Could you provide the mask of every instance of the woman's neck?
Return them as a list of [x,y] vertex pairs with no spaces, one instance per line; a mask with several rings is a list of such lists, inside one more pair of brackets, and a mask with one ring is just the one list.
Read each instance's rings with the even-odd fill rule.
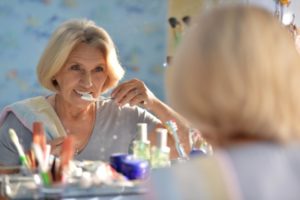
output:
[[95,113],[95,105],[96,104],[92,103],[85,107],[78,107],[74,106],[67,102],[62,99],[59,95],[55,95],[54,98],[54,108],[59,117],[62,118],[66,119],[75,120],[79,119],[81,120],[87,118],[87,116],[93,116]]

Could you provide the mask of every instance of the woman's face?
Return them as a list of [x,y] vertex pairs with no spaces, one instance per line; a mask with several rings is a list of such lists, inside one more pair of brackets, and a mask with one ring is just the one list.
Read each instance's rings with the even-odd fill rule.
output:
[[90,93],[93,97],[97,97],[101,94],[103,86],[107,78],[108,78],[106,70],[107,70],[106,61],[104,56],[100,50],[92,46],[82,43],[77,46],[70,54],[66,62],[62,68],[55,77],[56,81],[57,81],[59,86],[58,93],[66,102],[77,107],[84,107],[92,103],[82,99],[81,100],[82,93]]

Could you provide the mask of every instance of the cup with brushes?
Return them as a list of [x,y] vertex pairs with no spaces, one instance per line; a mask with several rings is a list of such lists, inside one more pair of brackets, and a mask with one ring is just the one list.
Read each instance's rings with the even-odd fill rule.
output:
[[70,135],[66,136],[62,144],[60,153],[58,157],[51,155],[51,146],[46,141],[45,131],[41,122],[33,122],[33,138],[31,148],[26,154],[14,129],[9,129],[9,135],[18,152],[21,165],[23,166],[20,168],[27,172],[17,175],[18,180],[22,180],[25,176],[31,180],[30,184],[27,182],[18,181],[21,186],[18,189],[16,193],[5,192],[9,198],[30,198],[34,195],[39,198],[50,197],[56,197],[81,196],[88,195],[87,193],[101,196],[108,193],[126,193],[125,187],[130,187],[130,192],[133,192],[133,184],[121,174],[116,171],[107,163],[99,161],[75,161],[73,158],[75,153],[74,148],[74,138]]
[[25,158],[25,162],[22,162],[20,153],[21,164],[26,166],[31,173],[34,178],[34,181],[38,189],[40,189],[42,193],[58,193],[62,192],[64,187],[68,180],[70,170],[71,162],[73,158],[74,154],[74,150],[73,146],[74,140],[72,136],[66,136],[62,144],[62,149],[59,157],[51,156],[51,145],[47,144],[44,129],[42,122],[34,122],[32,128],[33,132],[33,136],[31,148],[27,154]]

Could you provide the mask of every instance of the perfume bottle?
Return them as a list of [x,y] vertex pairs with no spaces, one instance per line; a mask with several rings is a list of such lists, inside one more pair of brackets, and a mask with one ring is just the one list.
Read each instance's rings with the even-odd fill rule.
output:
[[157,130],[156,128],[157,136],[157,142],[156,146],[153,146],[151,150],[151,166],[152,168],[156,168],[169,167],[171,162],[170,161],[170,149],[167,145],[167,136],[168,131],[167,130],[162,128],[158,128]]
[[147,160],[148,162],[150,159],[150,141],[148,140],[147,131],[147,124],[145,123],[138,123],[137,126],[137,133],[136,138],[133,142],[133,155],[135,159]]

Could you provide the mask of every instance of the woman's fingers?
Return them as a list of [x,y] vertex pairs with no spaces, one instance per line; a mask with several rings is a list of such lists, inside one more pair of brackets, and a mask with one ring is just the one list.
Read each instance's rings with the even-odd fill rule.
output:
[[122,106],[128,103],[132,106],[140,104],[144,104],[148,101],[149,97],[148,93],[149,95],[148,89],[145,84],[142,81],[135,79],[128,81],[121,84],[112,92],[112,96],[119,105],[120,106]]
[[138,89],[134,89],[127,93],[126,97],[125,95],[124,97],[120,102],[119,100],[119,105],[122,106],[128,103],[131,105],[129,106],[134,106],[140,104],[144,101],[143,94],[138,91]]
[[133,89],[135,84],[133,80],[129,80],[131,81],[127,81],[123,83],[122,83],[115,88],[111,94],[112,97],[116,99],[118,99],[118,97],[121,97],[129,91]]
[[138,95],[136,95],[135,98],[131,99],[130,103],[129,101],[130,106],[141,105],[145,105],[146,103],[144,95],[140,94]]

